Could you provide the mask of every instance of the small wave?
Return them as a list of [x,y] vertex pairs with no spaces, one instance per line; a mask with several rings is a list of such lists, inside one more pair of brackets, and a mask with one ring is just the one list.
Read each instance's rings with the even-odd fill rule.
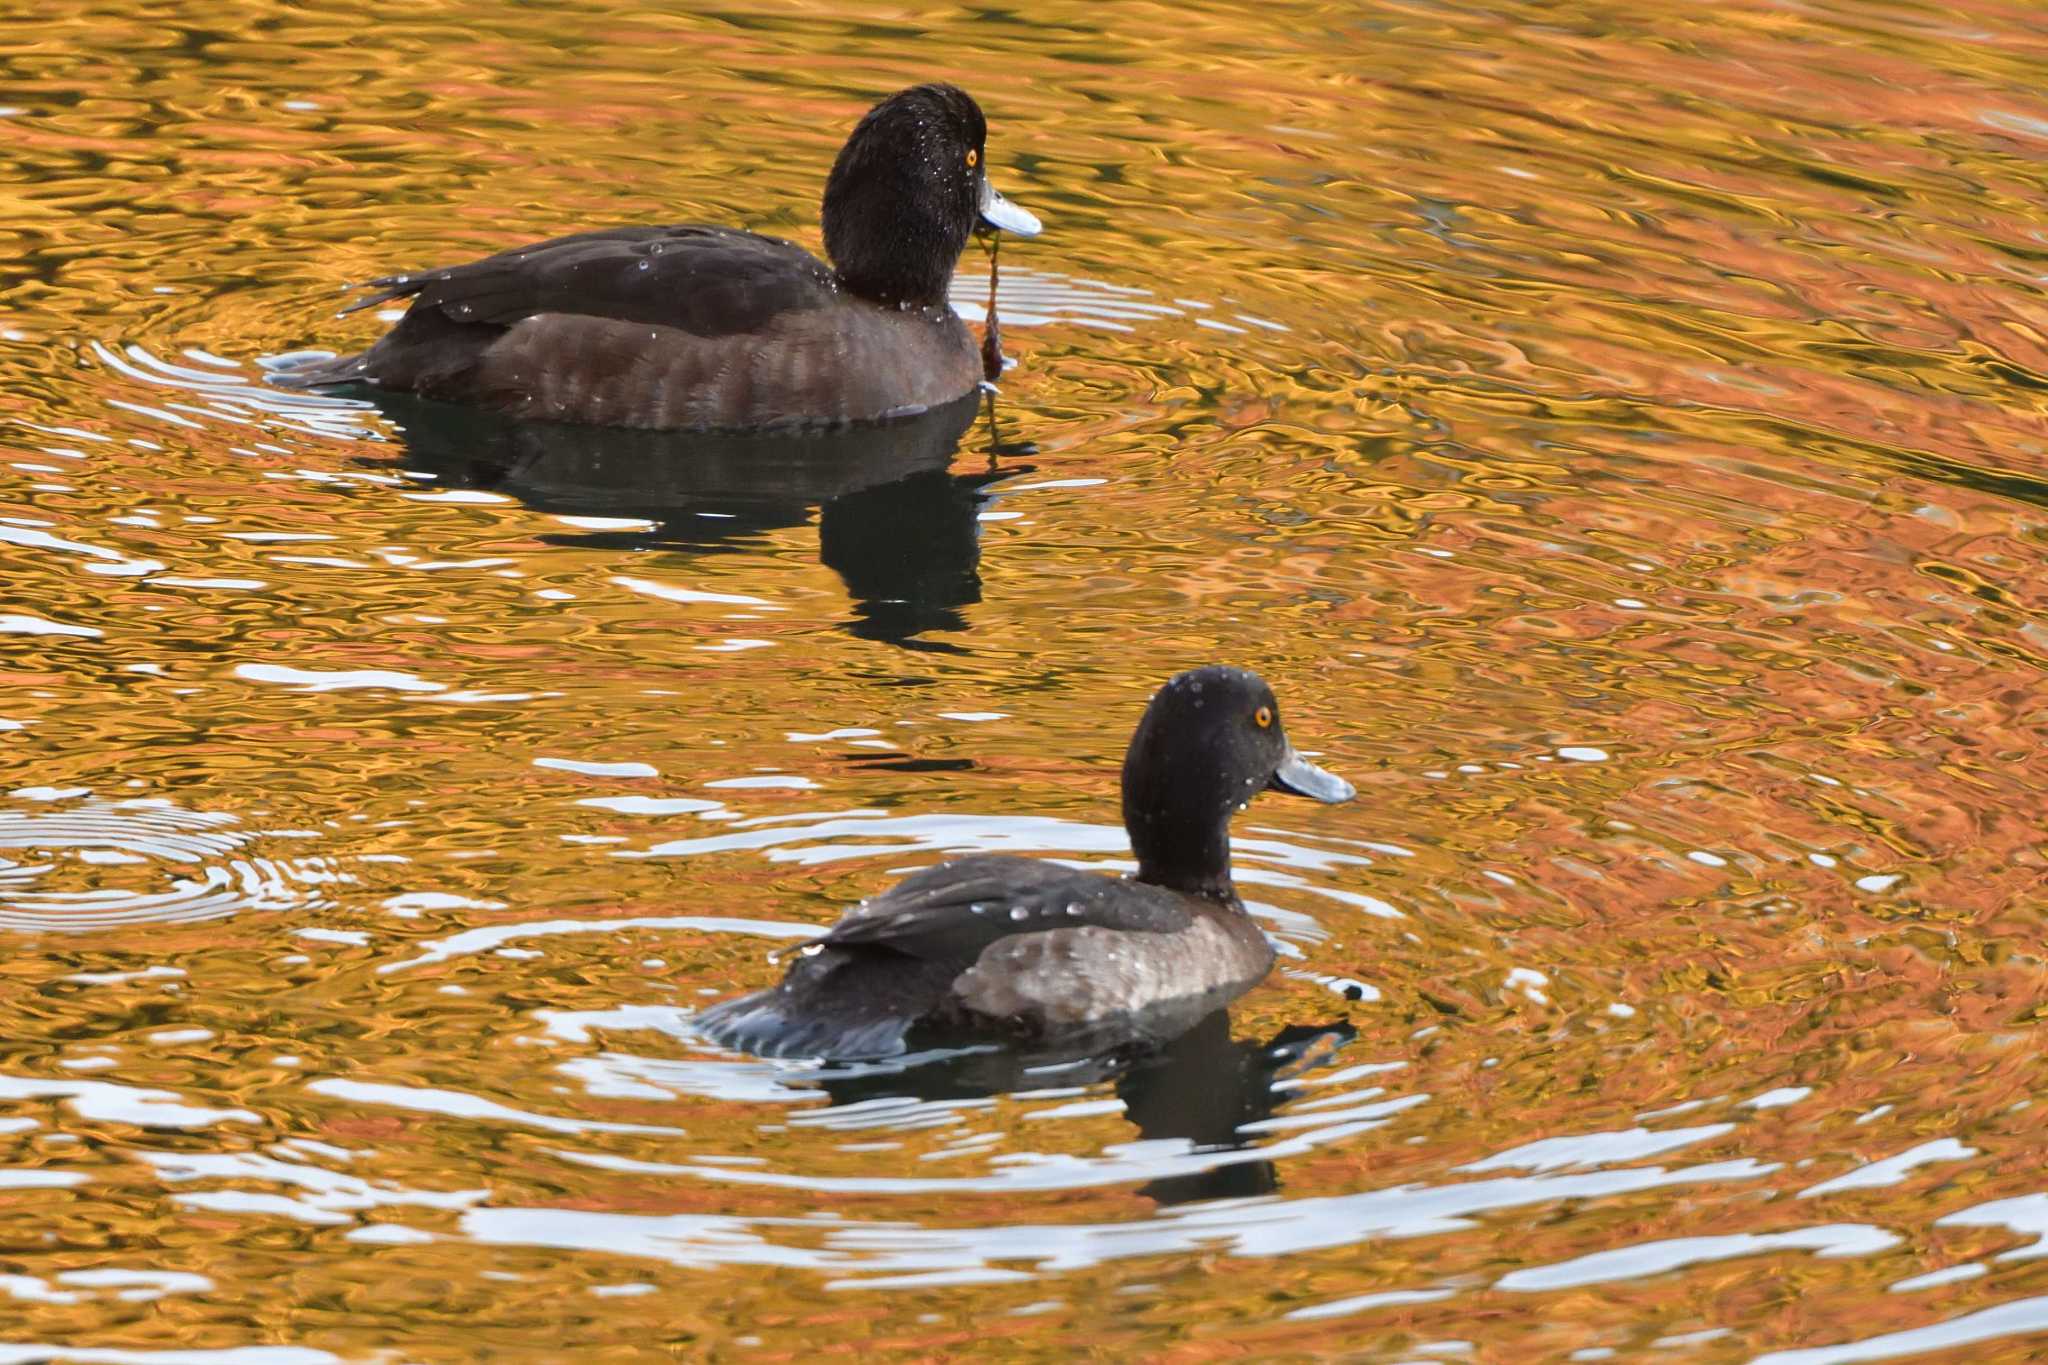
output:
[[246,830],[232,813],[188,810],[161,798],[77,800],[84,792],[47,793],[27,788],[24,793],[47,802],[42,808],[0,809],[0,928],[24,931],[91,931],[124,924],[205,920],[249,910],[303,909],[330,904],[323,888],[352,880],[330,857],[284,857],[264,851],[273,840],[309,837],[303,832]]
[[[1199,326],[1243,334],[1254,329],[1286,331],[1286,327],[1255,317],[1224,310],[1202,300],[1161,298],[1151,290],[1060,273],[1018,269],[1003,267],[997,290],[998,314],[1005,327],[1029,327],[1064,324],[1126,333],[1145,323],[1193,316]],[[951,290],[951,306],[966,319],[980,321],[987,306],[987,276],[964,262]]]
[[[131,342],[117,349],[94,340],[87,345],[91,355],[109,369],[131,380],[184,395],[155,405],[112,399],[114,406],[178,427],[240,429],[252,446],[282,455],[291,451],[264,440],[265,430],[340,440],[376,438],[375,406],[361,399],[275,387],[264,382],[259,371],[250,371],[231,361],[187,350],[186,355],[204,365],[180,365]],[[259,360],[261,370],[287,366],[308,356],[297,354]]]

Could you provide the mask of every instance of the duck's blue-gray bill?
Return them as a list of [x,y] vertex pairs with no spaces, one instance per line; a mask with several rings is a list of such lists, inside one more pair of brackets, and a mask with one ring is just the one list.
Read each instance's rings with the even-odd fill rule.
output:
[[1336,803],[1353,799],[1356,789],[1347,781],[1310,763],[1290,748],[1268,784],[1271,789],[1308,797],[1326,803]]
[[1030,212],[1010,202],[984,178],[979,209],[981,220],[985,226],[1023,237],[1037,236],[1043,229],[1040,220]]

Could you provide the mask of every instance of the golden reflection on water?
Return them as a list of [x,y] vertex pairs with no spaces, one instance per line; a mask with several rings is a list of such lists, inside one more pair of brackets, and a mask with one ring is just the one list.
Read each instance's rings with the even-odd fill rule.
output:
[[[0,553],[10,591],[0,610],[0,922],[12,1025],[0,1076],[7,1341],[83,1350],[244,1350],[248,1361],[788,1357],[830,1347],[940,1358],[997,1337],[1018,1356],[1727,1359],[2034,1358],[2047,1323],[2038,1077],[2048,523],[2040,14],[2024,6],[1061,6],[854,17],[793,4],[682,15],[594,3],[498,8],[31,4],[0,35]],[[994,424],[835,485],[605,478],[605,453],[549,448],[513,468],[404,414],[288,404],[247,388],[259,356],[375,334],[331,317],[341,283],[595,223],[734,221],[815,244],[815,195],[844,128],[878,92],[929,77],[960,80],[988,107],[998,179],[1050,229],[1004,255],[1009,373]],[[916,1088],[717,1057],[688,1040],[690,1005],[770,978],[775,946],[942,850],[1003,846],[1113,864],[1116,761],[1150,686],[1212,657],[1267,671],[1298,739],[1362,789],[1332,812],[1264,800],[1239,822],[1243,881],[1288,956],[1215,1037],[1140,1075]]]

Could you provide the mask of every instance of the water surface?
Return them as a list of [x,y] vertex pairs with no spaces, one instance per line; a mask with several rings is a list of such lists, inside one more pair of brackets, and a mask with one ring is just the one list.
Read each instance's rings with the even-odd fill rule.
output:
[[[0,484],[0,920],[11,1023],[0,1066],[5,1359],[298,1361],[787,1358],[833,1343],[908,1359],[987,1349],[1052,1358],[2023,1360],[2048,1341],[2039,1064],[2048,639],[2047,22],[2023,5],[1040,5],[854,17],[788,4],[680,15],[606,4],[26,4],[0,33]],[[1012,370],[992,411],[950,413],[819,469],[489,430],[425,412],[266,395],[263,358],[374,337],[376,318],[334,319],[342,283],[600,223],[734,221],[816,244],[815,195],[844,130],[878,94],[926,77],[961,81],[989,110],[998,180],[1049,227],[1002,257]],[[1362,790],[1340,809],[1264,799],[1238,822],[1240,881],[1283,954],[1272,980],[1144,1066],[1021,1071],[999,1056],[834,1074],[720,1054],[690,1036],[695,1005],[774,978],[771,955],[902,871],[966,849],[1022,850],[1117,869],[1116,763],[1151,687],[1211,659],[1256,666],[1276,683],[1294,738]]]

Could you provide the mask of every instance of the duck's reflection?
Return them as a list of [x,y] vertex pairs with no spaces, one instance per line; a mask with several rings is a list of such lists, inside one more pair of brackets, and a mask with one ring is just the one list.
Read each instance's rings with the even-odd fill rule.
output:
[[841,576],[853,600],[852,634],[915,648],[954,649],[916,638],[926,633],[966,630],[962,609],[980,601],[978,518],[991,483],[1030,469],[998,459],[1030,451],[998,442],[991,408],[984,466],[959,474],[949,468],[980,408],[980,397],[971,396],[915,418],[821,433],[700,434],[519,422],[469,408],[378,392],[374,400],[405,443],[401,467],[433,476],[438,487],[499,491],[549,514],[644,521],[645,527],[562,532],[549,540],[627,550],[713,551],[741,546],[765,532],[818,520],[821,559]]
[[[1186,1021],[1155,1017],[1121,1035],[1097,1037],[1053,1053],[999,1049],[953,1054],[899,1069],[866,1069],[843,1075],[821,1072],[814,1080],[839,1105],[903,1096],[923,1101],[970,1099],[1001,1093],[1090,1084],[1112,1079],[1126,1116],[1144,1140],[1182,1139],[1200,1151],[1223,1153],[1249,1151],[1258,1135],[1249,1127],[1272,1114],[1287,1080],[1325,1065],[1356,1037],[1356,1029],[1342,1021],[1284,1028],[1265,1040],[1232,1038],[1228,1010],[1214,1007],[1171,1036],[1166,1031]],[[1278,1172],[1271,1160],[1223,1160],[1205,1170],[1153,1179],[1139,1190],[1162,1205],[1272,1193],[1279,1187]]]

